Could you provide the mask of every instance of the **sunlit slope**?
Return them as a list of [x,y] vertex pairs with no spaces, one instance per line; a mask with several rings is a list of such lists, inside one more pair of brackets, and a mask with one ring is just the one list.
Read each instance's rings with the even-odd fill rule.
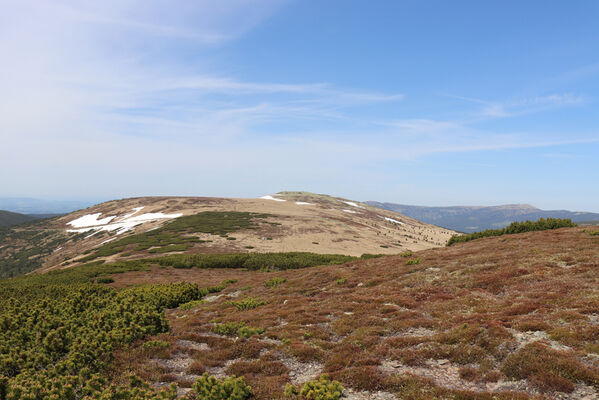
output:
[[366,253],[394,254],[407,250],[419,250],[444,245],[453,232],[394,213],[349,200],[301,192],[287,192],[256,199],[208,198],[190,197],[146,197],[111,201],[19,230],[4,233],[4,246],[0,247],[0,275],[10,276],[40,268],[47,269],[66,267],[93,260],[114,261],[168,254],[197,253],[260,252],[285,252],[294,251],[330,254],[360,255]]

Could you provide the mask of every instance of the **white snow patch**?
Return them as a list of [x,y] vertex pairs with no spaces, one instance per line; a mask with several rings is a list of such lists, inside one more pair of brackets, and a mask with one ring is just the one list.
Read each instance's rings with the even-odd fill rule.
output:
[[356,214],[357,212],[352,210],[344,209],[342,211],[347,213]]
[[295,204],[298,205],[313,205],[313,203],[298,201],[296,201]]
[[402,225],[406,225],[403,222],[396,220],[392,218],[381,216],[379,214],[379,218],[380,217],[386,220],[386,221]]
[[134,212],[125,215],[117,219],[117,222],[109,223],[117,217],[111,216],[98,220],[101,213],[86,215],[68,223],[68,224],[79,229],[68,229],[67,232],[71,232],[80,233],[94,231],[85,238],[88,238],[101,231],[116,231],[117,235],[121,234],[140,224],[161,219],[171,219],[181,217],[183,213],[169,214],[165,214],[161,212],[153,213],[148,213],[135,216],[143,207],[133,208]]
[[67,224],[77,228],[104,225],[110,223],[116,216],[109,216],[105,218],[99,220],[98,218],[102,213],[94,213],[96,214],[91,214],[83,216],[72,221]]
[[268,195],[260,197],[260,199],[272,200],[280,202],[284,202],[287,200],[281,199],[277,199],[270,195]]
[[55,249],[54,252],[60,251],[62,248],[63,247],[59,247]]
[[362,208],[366,208],[362,206],[357,204],[357,203],[349,201],[344,201],[342,202],[353,207]]

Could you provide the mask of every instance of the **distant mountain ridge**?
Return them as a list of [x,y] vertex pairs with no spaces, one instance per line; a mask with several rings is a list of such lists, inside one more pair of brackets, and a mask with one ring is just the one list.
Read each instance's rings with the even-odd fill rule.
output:
[[568,218],[575,222],[599,222],[599,213],[581,212],[576,212],[565,210],[543,210],[527,204],[512,204],[496,206],[466,206],[432,207],[407,205],[385,202],[367,201],[366,204],[399,213],[424,222],[467,233],[488,229],[496,229],[504,227],[515,221],[534,220],[541,218]]
[[0,210],[0,228],[7,227],[19,224],[37,219],[36,217],[24,214],[16,213],[8,211]]
[[41,219],[50,218],[61,215],[62,214],[25,214],[8,211],[4,210],[0,210],[0,228],[5,228]]

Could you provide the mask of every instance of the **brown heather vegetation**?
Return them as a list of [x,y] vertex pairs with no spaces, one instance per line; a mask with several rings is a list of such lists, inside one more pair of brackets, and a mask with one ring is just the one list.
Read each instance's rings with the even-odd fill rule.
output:
[[[117,381],[131,371],[151,382],[178,382],[181,387],[188,387],[203,371],[218,376],[231,375],[244,376],[258,399],[282,399],[285,383],[299,384],[324,373],[341,382],[349,395],[367,396],[353,398],[450,399],[596,399],[599,387],[599,237],[590,235],[581,227],[486,238],[448,247],[416,252],[420,264],[408,264],[402,255],[353,262],[341,265],[272,272],[246,271],[226,269],[197,269],[185,270],[155,267],[150,271],[135,271],[111,276],[116,281],[110,286],[123,287],[139,283],[196,282],[201,287],[216,285],[226,280],[236,280],[220,293],[190,309],[175,309],[167,312],[172,331],[153,338],[171,344],[151,352],[141,344],[117,354],[112,377]],[[246,338],[215,334],[215,325],[233,323],[265,330]],[[240,309],[234,305],[248,297],[262,305],[249,309]],[[281,283],[273,286],[263,284],[274,280]]]

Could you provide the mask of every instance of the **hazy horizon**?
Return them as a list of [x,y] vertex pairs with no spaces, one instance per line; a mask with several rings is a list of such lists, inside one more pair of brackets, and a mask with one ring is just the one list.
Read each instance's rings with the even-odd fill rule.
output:
[[[32,197],[0,197],[0,210],[29,214],[44,213],[66,213],[96,205],[107,201],[124,199],[122,198],[66,198],[58,197],[54,198]],[[599,210],[585,209],[587,210],[579,210],[570,208],[554,209],[545,209],[534,204],[521,203],[481,204],[409,204],[398,201],[374,199],[363,199],[347,198],[349,199],[364,202],[373,201],[383,203],[388,203],[399,204],[409,206],[432,207],[490,207],[512,205],[528,205],[544,211],[566,210],[576,212],[599,212]],[[16,206],[15,200],[29,200],[34,201],[34,205],[23,203],[26,206]],[[218,195],[198,195],[189,197],[226,197]],[[260,196],[230,196],[233,198],[255,198]],[[165,195],[157,197],[188,197],[182,195]],[[329,193],[320,193],[338,197],[345,197]],[[48,208],[48,204],[56,209],[53,211]],[[38,201],[40,206],[34,206]],[[152,197],[157,195],[146,195]],[[76,205],[71,207],[68,206],[74,204]]]

